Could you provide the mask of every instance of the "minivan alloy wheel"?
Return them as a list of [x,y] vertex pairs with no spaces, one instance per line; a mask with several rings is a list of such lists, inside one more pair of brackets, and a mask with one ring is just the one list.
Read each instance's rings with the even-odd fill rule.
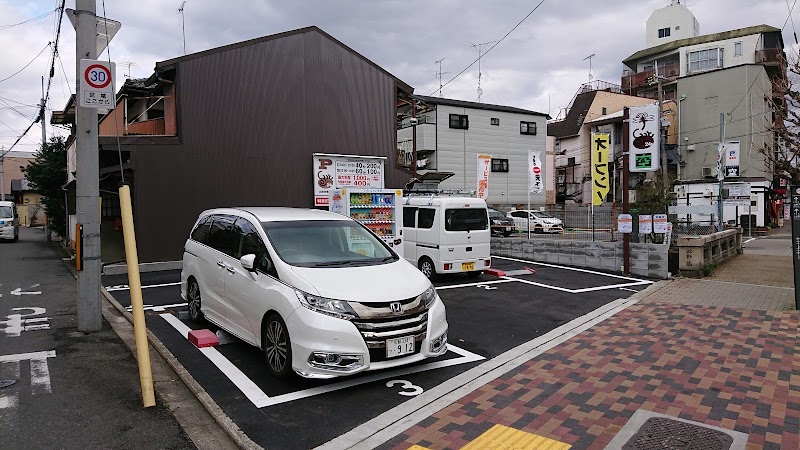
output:
[[187,298],[188,302],[189,316],[192,321],[200,321],[203,316],[201,310],[201,297],[199,287],[196,281],[190,281],[187,291]]
[[290,360],[291,356],[290,341],[286,327],[283,321],[277,316],[273,314],[268,320],[264,333],[263,351],[270,370],[276,377],[284,377],[291,373]]
[[419,269],[429,280],[435,274],[435,270],[433,264],[431,260],[427,258],[423,258],[419,264]]

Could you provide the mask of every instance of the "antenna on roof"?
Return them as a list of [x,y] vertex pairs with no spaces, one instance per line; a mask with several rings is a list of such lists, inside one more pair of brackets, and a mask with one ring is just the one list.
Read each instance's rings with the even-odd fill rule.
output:
[[184,10],[186,2],[186,0],[184,0],[181,5],[177,11],[181,14],[182,20],[183,45],[184,55],[186,54],[186,49],[185,28],[185,23]]
[[442,72],[442,61],[446,58],[441,59],[434,62],[438,65],[438,70],[435,75],[438,77],[439,83],[439,96],[441,97],[443,96],[442,91],[442,75],[450,73],[451,72]]
[[131,69],[134,68],[140,69],[139,65],[132,61],[124,61],[120,63],[120,64],[126,67],[127,67],[127,73],[123,75],[127,78],[131,78]]
[[481,76],[482,78],[481,65],[482,51],[484,47],[490,44],[497,42],[498,41],[490,41],[477,44],[471,44],[472,49],[477,49],[479,54],[478,63],[478,79],[477,98],[477,102],[480,103],[483,90],[482,91],[481,84]]
[[597,54],[592,54],[583,59],[584,61],[588,59],[589,61],[589,79],[590,83],[593,79],[592,70],[592,60],[596,55]]

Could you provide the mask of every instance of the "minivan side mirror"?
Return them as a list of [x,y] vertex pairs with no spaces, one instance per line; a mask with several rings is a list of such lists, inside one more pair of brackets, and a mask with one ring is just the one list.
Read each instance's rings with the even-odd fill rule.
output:
[[243,268],[251,272],[255,272],[255,262],[256,254],[248,254],[240,257],[240,262]]

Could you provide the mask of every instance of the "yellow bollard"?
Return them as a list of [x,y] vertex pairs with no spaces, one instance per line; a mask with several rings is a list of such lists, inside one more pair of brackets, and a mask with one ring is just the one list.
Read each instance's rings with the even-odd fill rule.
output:
[[122,220],[124,241],[131,301],[139,374],[144,406],[150,407],[155,405],[153,382],[146,329],[139,269],[131,202],[130,189],[126,184],[119,188],[120,205]]

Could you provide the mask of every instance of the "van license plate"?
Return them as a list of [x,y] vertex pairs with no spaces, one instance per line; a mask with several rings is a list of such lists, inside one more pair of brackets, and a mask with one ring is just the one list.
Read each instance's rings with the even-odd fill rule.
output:
[[475,267],[474,263],[462,263],[462,270],[465,271],[474,271]]
[[406,336],[408,337],[403,337],[386,340],[386,350],[387,358],[391,358],[413,353],[415,347],[414,336]]

